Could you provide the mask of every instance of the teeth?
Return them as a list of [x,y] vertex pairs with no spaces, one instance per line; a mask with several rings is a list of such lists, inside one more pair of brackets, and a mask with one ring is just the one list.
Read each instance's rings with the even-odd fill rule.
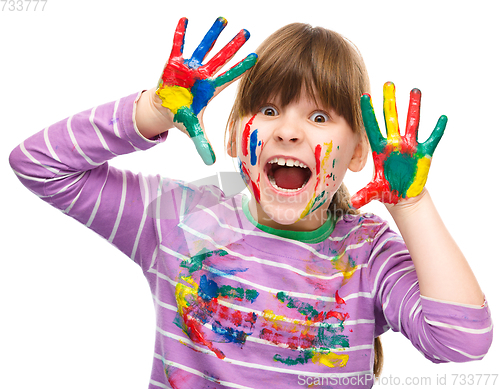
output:
[[281,166],[282,166],[296,167],[307,168],[307,166],[301,162],[297,160],[291,159],[285,159],[284,157],[280,157],[280,158],[275,157],[275,158],[269,161],[268,163],[272,164],[276,163]]

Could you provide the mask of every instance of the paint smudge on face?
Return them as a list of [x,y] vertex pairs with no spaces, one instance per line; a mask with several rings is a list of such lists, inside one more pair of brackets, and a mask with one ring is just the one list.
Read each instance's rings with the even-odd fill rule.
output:
[[253,121],[257,114],[255,114],[246,124],[244,129],[242,133],[242,137],[241,142],[242,152],[243,156],[248,156],[249,150],[249,146],[250,136],[251,126],[253,122]]
[[257,158],[256,149],[258,145],[258,130],[256,129],[251,133],[250,138],[250,146],[251,162],[251,166],[255,166],[257,162]]
[[257,182],[254,182],[251,178],[250,173],[246,166],[244,162],[243,161],[240,165],[240,170],[245,177],[244,181],[249,188],[253,194],[257,202],[260,202],[260,189],[259,185],[260,181],[260,172],[257,178]]

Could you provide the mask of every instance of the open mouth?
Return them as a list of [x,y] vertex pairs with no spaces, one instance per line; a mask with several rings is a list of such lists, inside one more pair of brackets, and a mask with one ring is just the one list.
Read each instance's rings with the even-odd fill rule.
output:
[[306,186],[312,174],[311,170],[306,165],[299,161],[291,158],[277,157],[269,161],[266,166],[266,171],[269,181],[274,188],[281,191],[290,192],[297,192]]

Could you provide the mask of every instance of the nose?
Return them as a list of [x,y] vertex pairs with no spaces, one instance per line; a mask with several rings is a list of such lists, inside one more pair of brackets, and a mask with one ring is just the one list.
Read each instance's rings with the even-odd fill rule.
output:
[[284,145],[293,144],[297,144],[301,143],[304,138],[304,134],[300,124],[298,118],[289,117],[276,123],[276,126],[273,133],[273,137],[276,142]]

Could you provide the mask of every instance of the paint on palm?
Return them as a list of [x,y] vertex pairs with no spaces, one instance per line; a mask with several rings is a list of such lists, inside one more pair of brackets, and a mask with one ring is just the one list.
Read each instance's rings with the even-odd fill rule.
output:
[[[220,249],[209,252],[202,251],[198,254],[183,260],[180,264],[181,271],[175,290],[178,314],[175,322],[188,336],[195,346],[209,349],[220,359],[226,358],[226,353],[221,350],[219,344],[230,343],[242,349],[247,341],[265,343],[283,350],[274,354],[273,361],[291,366],[310,362],[332,368],[345,366],[348,360],[348,354],[342,354],[342,350],[349,347],[349,339],[344,333],[344,322],[350,316],[346,311],[346,303],[336,290],[334,301],[315,301],[310,303],[293,296],[292,292],[282,291],[271,293],[250,288],[235,281],[239,276],[241,280],[249,269],[231,267],[239,261],[225,250]],[[268,309],[257,308],[267,305]],[[194,345],[183,343],[190,348]]]
[[404,199],[418,196],[422,191],[426,182],[433,154],[444,132],[447,122],[447,116],[441,116],[429,138],[423,144],[417,141],[420,111],[421,92],[417,89],[413,89],[410,94],[410,100],[407,118],[406,129],[404,136],[400,136],[395,97],[395,85],[388,81],[384,86],[384,104],[383,109],[387,133],[387,138],[382,137],[375,115],[370,95],[366,94],[361,97],[361,106],[364,124],[372,150],[375,170],[373,179],[367,186],[356,193],[351,200],[354,207],[359,208],[373,200],[379,200],[385,203],[395,204]]
[[193,141],[199,154],[207,165],[215,163],[215,155],[212,148],[200,123],[198,116],[215,94],[217,89],[229,83],[252,67],[257,62],[257,56],[253,53],[219,76],[213,77],[236,53],[248,39],[250,35],[247,30],[241,30],[230,42],[205,64],[201,64],[212,48],[219,35],[225,27],[227,23],[226,19],[219,17],[215,22],[195,51],[190,59],[183,59],[184,39],[188,21],[185,17],[180,19],[174,34],[173,45],[169,60],[158,83],[156,92],[162,100],[162,105],[170,110],[174,115],[174,122],[180,123],[185,127],[186,131]]

